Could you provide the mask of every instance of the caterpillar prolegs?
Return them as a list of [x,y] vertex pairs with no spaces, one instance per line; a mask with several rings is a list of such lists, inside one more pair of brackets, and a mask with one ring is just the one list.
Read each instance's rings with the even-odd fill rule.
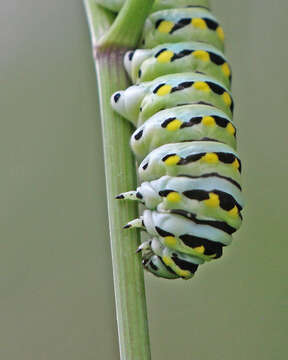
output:
[[[124,60],[125,67],[134,84],[124,91],[119,91],[112,95],[111,104],[115,110],[138,127],[131,138],[131,147],[140,165],[138,171],[140,185],[137,189],[120,194],[116,198],[139,201],[147,207],[140,218],[130,221],[124,228],[140,228],[146,230],[149,235],[149,240],[141,244],[138,251],[142,253],[144,268],[157,276],[170,279],[179,278],[187,279],[192,277],[200,264],[221,257],[223,248],[231,243],[232,235],[241,225],[243,202],[241,190],[241,163],[236,151],[236,128],[232,121],[233,101],[230,91],[231,79],[231,70],[223,53],[224,45],[224,35],[221,27],[208,8],[208,1],[194,0],[157,0],[154,9],[147,19],[143,31],[142,48],[126,54]],[[110,2],[114,10],[118,10],[123,1]]]

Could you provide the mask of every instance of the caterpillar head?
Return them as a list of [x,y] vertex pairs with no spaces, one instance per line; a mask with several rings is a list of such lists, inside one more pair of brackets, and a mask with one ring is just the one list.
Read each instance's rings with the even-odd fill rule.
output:
[[135,50],[127,51],[124,57],[124,66],[126,70],[130,77],[131,79],[132,77],[132,64],[135,53]]
[[138,85],[134,85],[122,91],[118,91],[113,94],[111,98],[111,104],[114,110],[121,115],[136,125],[138,119],[138,115],[140,110],[140,105],[145,95],[145,87]]
[[138,50],[134,50],[126,52],[124,59],[124,66],[126,70],[133,82],[138,82],[141,77],[141,72],[140,67],[143,62],[150,56],[151,56],[152,51],[149,49],[136,49]]

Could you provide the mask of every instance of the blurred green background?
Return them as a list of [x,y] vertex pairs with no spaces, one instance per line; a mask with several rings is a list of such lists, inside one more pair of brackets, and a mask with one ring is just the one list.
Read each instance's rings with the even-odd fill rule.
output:
[[[101,137],[99,125],[96,84],[87,25],[81,0],[57,1],[17,0],[3,3],[0,17],[1,117],[0,147],[1,167],[1,207],[0,286],[1,296],[0,357],[4,360],[66,360],[119,359],[118,352],[107,219]],[[288,179],[287,158],[287,65],[288,61],[287,30],[288,2],[263,0],[243,1],[212,0],[214,12],[222,22],[227,38],[227,54],[233,66],[233,91],[236,104],[235,121],[238,125],[239,149],[244,167],[244,187],[247,206],[243,228],[236,234],[234,244],[227,249],[222,260],[202,267],[193,281],[165,281],[146,275],[147,297],[153,359],[212,360],[282,359],[286,356],[288,321],[287,260],[287,183]]]

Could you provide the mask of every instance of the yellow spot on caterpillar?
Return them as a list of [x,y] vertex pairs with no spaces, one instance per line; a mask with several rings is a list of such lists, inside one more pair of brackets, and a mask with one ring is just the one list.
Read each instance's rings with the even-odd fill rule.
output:
[[158,27],[157,30],[162,33],[169,33],[173,27],[174,25],[174,23],[170,21],[163,20]]
[[171,166],[175,165],[179,162],[181,158],[177,155],[173,155],[169,156],[165,161],[165,164],[169,166]]
[[164,85],[160,87],[157,91],[157,95],[159,96],[163,96],[169,94],[172,88],[172,86],[170,85]]
[[235,130],[234,126],[230,123],[229,123],[226,128],[226,130],[227,130],[229,134],[234,135],[235,134]]
[[209,193],[209,198],[208,200],[204,200],[205,204],[210,207],[215,207],[213,208],[219,207],[220,203],[219,196],[217,194],[213,193]]
[[206,92],[210,91],[210,88],[208,84],[202,81],[198,81],[193,84],[194,88],[196,88],[198,90],[204,91]]
[[170,131],[175,131],[179,129],[182,124],[182,122],[180,120],[176,119],[172,121],[167,125],[166,129]]
[[228,77],[232,74],[231,73],[229,65],[225,62],[223,65],[221,65],[222,70],[224,74]]
[[166,51],[161,52],[159,56],[157,57],[157,61],[160,63],[166,63],[170,62],[170,61],[174,54],[173,52],[169,50],[164,50]]
[[204,254],[205,250],[205,248],[202,244],[202,246],[199,246],[192,249],[199,253],[202,254]]
[[167,256],[163,256],[162,259],[164,263],[168,266],[174,265],[173,264],[173,263],[172,259]]
[[232,217],[237,217],[238,215],[238,209],[236,205],[232,208],[232,209],[228,211],[229,215],[234,216]]
[[179,202],[181,199],[181,195],[177,192],[170,192],[167,196],[167,200],[171,202]]
[[196,58],[206,62],[210,60],[210,58],[209,53],[203,50],[197,50],[193,52],[193,56],[196,57]]
[[217,154],[213,153],[207,153],[200,159],[206,162],[211,164],[215,164],[218,163],[219,160]]
[[225,91],[222,95],[224,101],[226,105],[230,106],[232,102],[230,95],[226,92]]
[[207,27],[206,23],[203,19],[199,18],[193,18],[191,22],[194,27],[201,29],[206,29]]
[[164,239],[165,245],[167,245],[169,247],[174,247],[176,245],[177,241],[175,237],[171,236],[166,236]]
[[202,119],[202,124],[206,126],[215,126],[216,123],[214,118],[211,116],[204,116]]
[[218,26],[216,30],[217,33],[219,37],[223,42],[224,40],[224,36],[225,38],[223,28],[220,26]]
[[231,164],[233,168],[235,168],[237,171],[239,169],[240,165],[238,160],[236,158],[232,164]]
[[191,278],[189,277],[193,276],[192,272],[191,274],[190,271],[186,270],[178,270],[177,273],[178,275],[186,279]]

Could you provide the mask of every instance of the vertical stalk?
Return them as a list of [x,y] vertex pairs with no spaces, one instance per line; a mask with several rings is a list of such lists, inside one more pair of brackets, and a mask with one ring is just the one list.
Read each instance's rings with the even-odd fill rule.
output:
[[[120,351],[121,360],[147,360],[151,358],[150,352],[149,339],[143,271],[140,259],[140,255],[136,255],[135,252],[140,242],[139,235],[136,231],[123,232],[122,227],[128,220],[138,217],[137,205],[132,202],[119,202],[115,200],[115,195],[136,187],[136,175],[135,162],[129,147],[129,141],[132,130],[131,125],[113,111],[110,105],[110,96],[117,90],[126,88],[129,83],[123,67],[123,54],[127,50],[127,46],[131,47],[136,45],[136,39],[129,40],[126,35],[123,43],[116,41],[118,34],[127,34],[127,25],[129,28],[129,17],[124,23],[122,9],[118,17],[118,29],[116,19],[113,26],[108,30],[114,19],[113,14],[101,7],[95,4],[93,0],[85,0],[85,6],[91,34],[98,85],[104,153],[107,195],[114,284]],[[141,1],[141,13],[138,0],[127,0],[124,11],[131,16],[135,8],[135,4],[138,3],[139,28],[143,24],[146,14]],[[154,1],[146,0],[145,4],[148,12]],[[126,28],[126,32],[121,31],[121,27]],[[128,3],[132,3],[130,9]]]
[[101,53],[96,59],[96,66],[99,90],[105,164],[106,183],[112,256],[115,296],[119,339],[121,359],[126,360],[146,359],[150,358],[145,292],[143,274],[140,258],[135,252],[139,243],[139,232],[122,230],[123,225],[130,219],[136,218],[138,213],[136,204],[120,202],[115,200],[115,195],[123,191],[136,188],[136,171],[133,158],[129,148],[129,140],[132,128],[128,122],[114,114],[110,106],[110,97],[113,92],[128,85],[125,74],[121,71],[123,58],[122,54],[118,49]]

